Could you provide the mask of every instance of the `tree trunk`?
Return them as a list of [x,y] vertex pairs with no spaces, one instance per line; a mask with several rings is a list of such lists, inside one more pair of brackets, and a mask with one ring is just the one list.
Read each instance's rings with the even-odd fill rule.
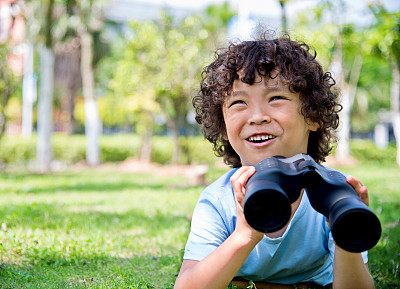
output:
[[172,160],[171,160],[173,164],[179,164],[180,160],[181,146],[180,148],[179,139],[179,130],[178,132],[180,122],[179,120],[179,116],[178,116],[174,119],[172,119],[168,118],[167,122],[167,126],[170,131],[172,135],[173,143],[173,147]]
[[337,132],[338,141],[335,154],[336,158],[341,161],[348,159],[350,156],[350,143],[351,121],[351,108],[353,105],[356,94],[358,82],[363,61],[363,56],[356,56],[351,71],[349,84],[345,80],[345,73],[343,65],[341,38],[339,37],[337,45],[337,53],[335,58],[332,62],[330,69],[334,75],[341,92],[341,98],[340,102],[343,108],[339,115],[340,119],[340,123]]
[[391,61],[392,73],[393,78],[391,86],[391,111],[392,121],[397,150],[396,162],[400,167],[400,76],[399,65],[393,60]]
[[349,90],[345,85],[341,85],[341,104],[343,108],[339,115],[340,117],[340,123],[337,132],[338,141],[336,149],[335,155],[338,160],[345,160],[350,157],[350,99]]
[[172,163],[175,164],[179,164],[180,161],[181,147],[179,143],[179,134],[177,125],[175,122],[174,128],[172,132],[173,135],[174,147],[172,159]]
[[341,44],[339,43],[335,57],[332,62],[329,69],[333,74],[337,84],[340,89],[340,95],[341,97],[340,102],[343,108],[339,115],[340,119],[339,126],[336,133],[337,133],[338,141],[335,154],[336,158],[340,160],[344,160],[350,156],[350,148],[349,144],[350,134],[350,97],[348,87],[345,82],[344,71],[343,67],[342,58]]
[[281,0],[279,1],[281,8],[281,24],[282,30],[283,32],[287,32],[287,21],[286,4],[286,0]]
[[141,137],[140,156],[140,161],[146,163],[150,163],[151,160],[152,144],[153,126],[148,126],[143,132],[143,133]]
[[34,74],[33,65],[33,46],[30,42],[25,45],[24,63],[24,67],[22,94],[23,94],[22,98],[23,102],[22,107],[22,136],[27,138],[31,137],[32,132],[32,128],[33,104],[37,97],[36,92],[36,79]]
[[153,112],[146,110],[140,111],[142,112],[137,112],[137,116],[140,120],[136,127],[137,132],[140,136],[141,141],[139,157],[140,161],[146,163],[150,163],[151,159],[152,147],[152,141],[154,122],[154,117]]
[[76,123],[75,117],[74,116],[75,102],[75,98],[76,90],[73,88],[69,87],[67,91],[66,100],[66,109],[68,114],[68,118],[67,131],[68,135],[73,135],[75,131]]
[[40,81],[38,105],[37,131],[37,160],[38,170],[43,173],[50,171],[50,165],[52,158],[52,152],[51,139],[53,128],[52,112],[54,77],[54,56],[52,50],[46,46],[40,46]]
[[101,132],[101,122],[100,120],[97,102],[94,93],[94,80],[92,62],[93,57],[92,52],[92,46],[93,40],[91,34],[86,31],[80,34],[81,42],[81,68],[83,92],[85,102],[84,106],[85,110],[85,123],[86,145],[86,160],[89,166],[99,165],[100,161],[99,155],[100,151],[99,144],[99,139]]
[[52,114],[54,82],[54,64],[55,58],[52,49],[53,40],[52,35],[52,31],[53,21],[52,17],[54,2],[54,0],[47,0],[42,3],[45,17],[44,32],[45,39],[44,44],[40,48],[40,80],[39,95],[37,113],[37,146],[36,150],[37,158],[37,168],[40,172],[44,173],[49,171],[53,155],[51,143],[51,138],[53,130],[53,123]]

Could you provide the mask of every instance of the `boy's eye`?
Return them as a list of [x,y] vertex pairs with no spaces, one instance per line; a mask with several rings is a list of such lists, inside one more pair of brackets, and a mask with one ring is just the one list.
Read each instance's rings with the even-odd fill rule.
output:
[[278,100],[283,99],[287,99],[285,97],[281,96],[274,96],[270,98],[270,101]]
[[240,100],[235,100],[237,101],[233,101],[230,105],[230,107],[236,105],[242,104],[246,104],[244,101]]

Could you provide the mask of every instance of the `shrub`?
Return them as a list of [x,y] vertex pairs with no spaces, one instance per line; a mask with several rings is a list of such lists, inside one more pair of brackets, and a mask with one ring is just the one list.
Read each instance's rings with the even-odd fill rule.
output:
[[[130,157],[138,158],[140,147],[140,140],[137,135],[121,134],[115,135],[103,135],[100,140],[101,155],[100,156],[101,162],[117,162],[122,161]],[[18,136],[5,136],[0,143],[0,160],[5,163],[25,163],[36,158],[36,137],[34,136],[28,139]],[[54,159],[64,161],[70,163],[76,163],[85,159],[86,151],[86,140],[84,135],[75,135],[71,136],[55,133],[52,138],[53,151]],[[181,147],[181,153],[180,160],[182,164],[186,164],[193,163],[214,165],[217,159],[214,154],[210,143],[201,136],[195,136],[191,137],[181,137],[179,140]],[[353,139],[351,142],[351,155],[361,162],[372,162],[378,164],[395,164],[396,148],[392,142],[386,149],[378,149],[372,140],[365,140]],[[167,136],[154,136],[152,140],[152,151],[151,160],[156,163],[165,164],[171,163],[174,145],[172,139]]]
[[202,136],[196,136],[192,137],[183,138],[183,137],[179,140],[182,147],[182,154],[181,159],[182,163],[213,164],[217,159],[214,153],[212,148],[212,144]]
[[130,157],[138,157],[139,153],[140,143],[138,136],[125,134],[126,135],[112,135],[102,136],[100,140],[101,156],[100,158],[102,162],[117,162],[122,161]]
[[86,154],[86,150],[85,135],[76,135],[72,137],[65,135],[59,134],[55,134],[52,138],[52,143],[54,159],[64,161],[71,163],[76,163],[80,161],[85,159]]
[[376,147],[375,143],[371,140],[361,139],[353,139],[350,144],[351,149],[351,153],[353,157],[362,162],[372,162],[378,164],[395,164],[396,160],[396,147],[394,143],[390,143],[388,147],[384,149],[380,149]]
[[[140,141],[139,137],[135,135],[122,134],[120,135],[104,135],[100,138],[101,162],[117,162],[122,161],[130,157],[139,157],[140,145]],[[8,136],[3,138],[0,144],[0,159],[5,163],[26,163],[36,158],[36,136],[27,139],[20,136]],[[86,139],[84,135],[69,135],[55,133],[52,138],[53,153],[54,159],[71,163],[76,163],[85,159],[86,151]],[[182,147],[181,158],[181,163],[209,163],[215,161],[211,146],[208,142],[201,137],[195,137],[185,138],[183,137],[179,140]],[[166,136],[154,136],[152,140],[152,151],[151,160],[157,163],[166,164],[171,162],[174,145],[172,139]]]
[[163,136],[156,136],[152,138],[152,151],[151,160],[156,163],[165,164],[170,162],[172,158],[174,144],[171,138]]
[[29,160],[34,159],[36,155],[36,138],[34,137],[27,139],[21,137],[11,136],[13,137],[8,136],[4,136],[0,143],[0,160],[5,163],[16,163],[25,162]]

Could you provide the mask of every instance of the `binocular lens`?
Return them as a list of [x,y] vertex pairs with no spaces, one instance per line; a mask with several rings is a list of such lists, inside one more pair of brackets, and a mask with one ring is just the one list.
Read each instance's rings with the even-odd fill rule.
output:
[[245,203],[244,208],[244,212],[246,220],[250,226],[261,232],[274,232],[285,226],[290,219],[291,211],[290,201],[289,200],[285,193],[274,190],[270,190],[261,190],[251,195]]
[[379,220],[373,212],[367,207],[364,208],[357,204],[361,201],[355,199],[346,198],[337,202],[333,207],[330,213],[330,219],[332,234],[338,246],[350,252],[356,253],[368,250],[375,246],[379,240],[381,235],[381,226]]

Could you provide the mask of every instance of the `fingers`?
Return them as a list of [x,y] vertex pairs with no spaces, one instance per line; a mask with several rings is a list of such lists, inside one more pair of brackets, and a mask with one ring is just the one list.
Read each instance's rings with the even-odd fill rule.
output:
[[366,186],[357,178],[353,176],[349,175],[346,180],[354,189],[357,193],[361,200],[368,206],[369,206],[369,201],[368,190]]
[[250,177],[254,174],[256,170],[253,166],[245,166],[238,169],[231,177],[231,181],[233,188],[235,196],[237,213],[237,220],[235,230],[242,238],[248,237],[251,242],[255,244],[259,242],[263,238],[264,234],[253,229],[247,222],[244,215],[243,205],[245,196],[245,186]]
[[231,176],[230,180],[232,184],[236,199],[240,205],[242,205],[244,200],[245,192],[245,191],[244,187],[248,180],[255,172],[255,168],[251,166],[244,166],[240,168]]

